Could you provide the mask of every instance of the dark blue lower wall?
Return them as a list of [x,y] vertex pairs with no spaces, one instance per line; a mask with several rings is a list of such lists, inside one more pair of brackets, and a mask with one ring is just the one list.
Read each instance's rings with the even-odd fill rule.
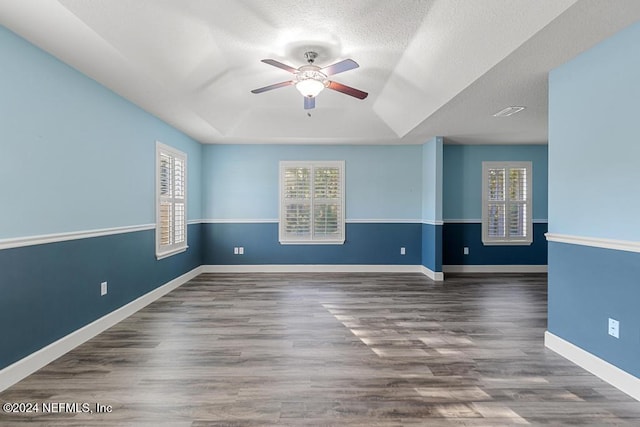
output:
[[[544,223],[533,223],[533,244],[524,246],[485,246],[482,241],[482,228],[481,223],[445,223],[443,227],[443,257],[442,264],[447,265],[547,265],[547,242],[544,235],[547,231],[548,225]],[[463,250],[464,246],[469,248],[469,255],[464,255]]]
[[[0,369],[5,367],[126,304],[202,264],[201,237],[200,224],[189,225],[188,232],[189,249],[185,252],[157,261],[155,255],[155,230],[149,230],[10,249],[0,250],[0,325],[4,326],[0,337]],[[108,282],[108,295],[100,297],[100,284],[103,280]]]
[[[640,299],[640,254],[638,253],[553,242],[549,242],[548,289],[548,331],[635,376],[640,378],[640,311],[637,306]],[[608,318],[612,318],[620,322],[618,339],[608,335]]]
[[434,272],[442,272],[443,256],[442,249],[443,227],[440,225],[422,224],[422,265]]
[[[278,223],[203,223],[203,264],[208,265],[279,264],[380,264],[419,265],[421,261],[421,224],[415,223],[347,223],[345,244],[339,245],[283,245],[278,242]],[[245,255],[234,255],[233,247],[244,247]],[[400,247],[406,247],[406,255],[400,255]]]

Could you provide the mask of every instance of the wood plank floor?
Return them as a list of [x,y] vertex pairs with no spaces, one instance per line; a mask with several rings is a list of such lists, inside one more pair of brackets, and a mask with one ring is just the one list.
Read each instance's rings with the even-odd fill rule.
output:
[[487,275],[448,277],[445,283],[435,283],[419,274],[203,274],[0,394],[0,402],[85,402],[112,405],[111,413],[12,415],[0,412],[0,425],[87,426],[96,425],[169,426],[412,426],[617,425],[640,426],[640,403],[543,347],[543,336],[546,326],[546,275]]

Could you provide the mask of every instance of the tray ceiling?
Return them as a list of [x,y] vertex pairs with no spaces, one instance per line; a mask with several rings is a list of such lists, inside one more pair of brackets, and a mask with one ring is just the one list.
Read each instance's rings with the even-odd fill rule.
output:
[[[147,0],[124,1],[102,0],[16,0],[0,2],[0,23],[80,71],[201,142],[206,143],[329,143],[419,144],[434,136],[443,136],[451,143],[488,143],[507,144],[547,142],[547,72],[605,38],[640,19],[640,3],[635,0],[483,0],[380,1],[376,0],[275,1]],[[318,51],[317,65],[324,66],[351,57],[361,67],[335,76],[335,80],[370,93],[363,101],[327,89],[317,97],[315,110],[304,111],[302,95],[292,86],[254,95],[250,90],[289,79],[292,74],[259,61],[268,57],[296,67],[305,64],[304,51]],[[526,106],[526,110],[508,118],[493,118],[494,113],[510,105]]]

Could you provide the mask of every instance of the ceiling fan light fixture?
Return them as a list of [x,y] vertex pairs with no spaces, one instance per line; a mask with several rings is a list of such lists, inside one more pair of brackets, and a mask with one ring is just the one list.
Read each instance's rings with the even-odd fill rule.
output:
[[325,87],[324,82],[311,78],[298,81],[295,85],[297,90],[305,97],[313,98],[317,96]]

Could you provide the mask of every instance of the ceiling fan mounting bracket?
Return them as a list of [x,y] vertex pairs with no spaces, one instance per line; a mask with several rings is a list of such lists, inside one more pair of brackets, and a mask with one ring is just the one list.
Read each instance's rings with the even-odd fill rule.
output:
[[316,52],[312,51],[306,51],[304,55],[306,59],[309,64],[313,64],[318,55]]

